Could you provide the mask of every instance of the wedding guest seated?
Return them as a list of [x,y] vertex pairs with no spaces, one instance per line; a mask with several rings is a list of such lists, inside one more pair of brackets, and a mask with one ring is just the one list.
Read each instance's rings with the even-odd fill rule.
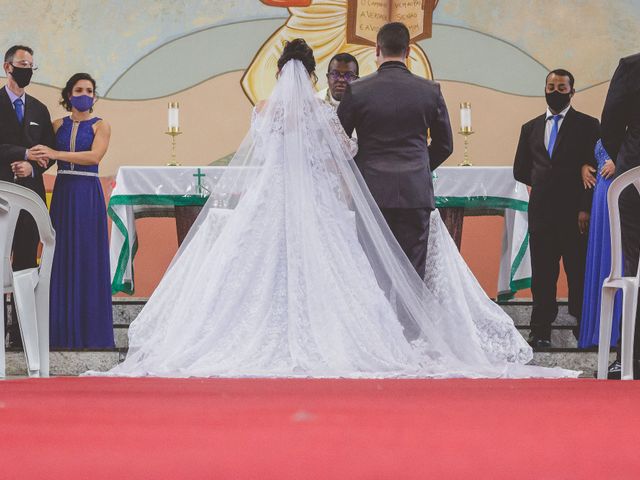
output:
[[[584,290],[583,309],[578,346],[582,348],[597,346],[599,338],[599,323],[602,284],[605,278],[609,275],[611,267],[611,251],[607,193],[615,172],[615,164],[603,147],[601,140],[597,141],[595,155],[598,163],[597,170],[592,166],[587,164],[582,167],[582,176],[584,185],[586,189],[595,187],[591,210]],[[615,346],[620,338],[621,298],[619,294],[615,301],[611,344]]]
[[107,221],[104,195],[98,176],[98,166],[108,148],[111,130],[107,122],[92,114],[97,97],[95,80],[88,73],[77,73],[70,78],[62,91],[60,104],[70,112],[69,116],[55,120],[53,126],[56,133],[56,150],[42,145],[35,148],[35,152],[42,162],[51,159],[57,159],[58,173],[54,186],[50,212],[53,225],[56,231],[56,245],[51,282],[50,336],[51,346],[55,348],[114,348]]

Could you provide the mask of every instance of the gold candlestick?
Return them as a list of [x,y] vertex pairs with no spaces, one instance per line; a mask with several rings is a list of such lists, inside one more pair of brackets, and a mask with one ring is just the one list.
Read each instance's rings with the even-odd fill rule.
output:
[[178,127],[171,127],[164,133],[171,136],[171,155],[169,163],[167,163],[167,166],[182,166],[176,159],[176,137],[182,133]]
[[467,102],[461,102],[460,105],[460,129],[458,133],[464,136],[464,158],[463,162],[458,165],[461,166],[473,166],[469,158],[469,136],[474,133],[472,128],[471,115],[471,103]]
[[460,129],[458,133],[464,136],[464,153],[463,162],[458,165],[460,166],[473,166],[472,162],[470,161],[469,150],[469,136],[475,133],[470,127],[465,127]]
[[176,136],[181,134],[179,126],[179,102],[168,102],[168,130],[164,133],[171,136],[171,157],[170,162],[166,165],[171,166],[180,166],[176,159]]

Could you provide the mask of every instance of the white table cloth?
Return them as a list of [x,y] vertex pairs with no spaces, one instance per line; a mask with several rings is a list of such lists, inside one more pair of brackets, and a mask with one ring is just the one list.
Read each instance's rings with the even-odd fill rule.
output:
[[[202,205],[206,200],[211,186],[227,167],[138,167],[133,166],[119,168],[107,211],[113,222],[110,245],[112,291],[132,294],[134,290],[134,277],[133,262],[137,249],[137,240],[135,219],[153,216],[174,217],[174,206],[189,205]],[[484,214],[488,211],[505,215],[498,285],[499,298],[508,299],[518,290],[530,287],[531,268],[529,251],[527,214],[528,196],[526,187],[514,180],[511,167],[439,167],[433,175],[437,208],[464,207],[467,214]]]

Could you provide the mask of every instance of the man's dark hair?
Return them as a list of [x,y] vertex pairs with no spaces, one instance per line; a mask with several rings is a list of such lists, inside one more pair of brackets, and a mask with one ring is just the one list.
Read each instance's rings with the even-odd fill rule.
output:
[[383,56],[390,57],[398,57],[404,55],[409,50],[410,34],[408,29],[403,23],[397,22],[392,22],[382,26],[377,35],[377,43],[381,50]]
[[21,45],[14,45],[7,50],[4,57],[4,62],[7,63],[11,63],[17,51],[22,50],[26,51],[31,55],[33,55],[33,49],[27,46]]
[[339,53],[334,55],[329,62],[328,67],[327,74],[330,71],[331,65],[334,61],[342,63],[354,63],[356,67],[356,72],[355,70],[356,75],[359,75],[359,65],[357,59],[352,55],[348,53]]
[[574,89],[574,82],[575,80],[573,74],[568,71],[564,69],[556,69],[554,70],[550,71],[545,80],[545,85],[551,75],[554,74],[558,76],[565,76],[569,78],[569,82],[571,89]]

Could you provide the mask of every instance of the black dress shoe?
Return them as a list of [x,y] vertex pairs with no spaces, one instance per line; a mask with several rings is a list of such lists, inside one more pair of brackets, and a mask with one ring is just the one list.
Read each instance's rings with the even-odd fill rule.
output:
[[549,339],[540,338],[534,335],[530,335],[528,341],[529,345],[533,348],[534,351],[542,351],[547,350],[551,348],[551,343]]
[[[622,366],[620,361],[616,359],[613,363],[609,365],[607,373],[607,379],[616,380],[620,380],[621,378]],[[633,376],[634,380],[640,379],[640,360],[633,359]]]
[[541,339],[537,339],[533,344],[532,346],[534,351],[545,351],[550,349],[551,348],[551,344],[550,340]]
[[609,379],[616,380],[620,380],[621,378],[621,363],[617,358],[614,362],[609,365],[607,373],[607,378]]
[[22,349],[23,347],[22,340],[21,336],[19,332],[17,334],[13,333],[13,335],[10,331],[8,338],[7,346],[8,348],[17,349]]

